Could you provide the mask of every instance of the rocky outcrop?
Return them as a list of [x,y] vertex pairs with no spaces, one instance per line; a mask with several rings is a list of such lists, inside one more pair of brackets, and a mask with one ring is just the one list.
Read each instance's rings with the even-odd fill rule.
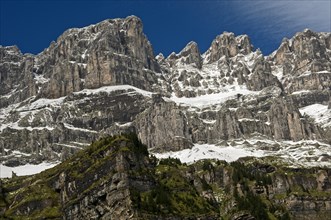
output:
[[272,75],[271,70],[269,63],[265,61],[263,56],[258,56],[258,57],[255,61],[252,71],[252,72],[247,81],[247,87],[252,90],[258,91],[269,86],[277,86],[281,88],[283,88],[281,84],[276,77],[277,76]]
[[[56,186],[60,191],[61,203],[64,208],[63,213],[64,219],[80,219],[84,218],[95,219],[108,219],[119,218],[132,219],[135,214],[134,205],[132,202],[131,188],[138,190],[149,190],[154,184],[153,180],[145,176],[139,176],[133,173],[143,169],[147,169],[149,161],[145,154],[142,152],[135,153],[135,150],[139,150],[139,146],[134,144],[131,140],[127,140],[119,137],[118,140],[104,140],[105,144],[111,144],[112,147],[101,150],[97,153],[106,160],[99,165],[94,164],[87,160],[83,156],[82,160],[90,164],[93,167],[81,167],[77,174],[66,171],[61,172]],[[99,143],[99,145],[95,144],[94,147],[105,147]]]
[[6,107],[11,104],[20,102],[32,96],[36,95],[37,89],[33,80],[33,75],[31,74],[33,67],[34,63],[34,59],[32,55],[28,54],[23,55],[20,51],[16,46],[4,47],[0,46],[0,108]]
[[312,139],[319,138],[320,134],[317,127],[312,124],[310,124],[306,121],[302,120],[302,117],[298,109],[293,108],[293,103],[287,103],[282,99],[276,99],[271,106],[268,115],[270,123],[272,126],[273,134],[276,139],[290,139],[296,141],[304,139]]
[[193,64],[193,66],[199,69],[201,69],[202,65],[202,60],[201,56],[197,43],[192,41],[193,42],[189,42],[182,51],[178,54],[173,53],[169,55],[169,56],[166,61],[170,64],[171,67],[175,65],[186,65]]
[[206,61],[204,62],[211,63],[217,61],[222,57],[224,56],[227,58],[236,56],[239,52],[245,55],[249,54],[252,50],[253,46],[251,45],[250,40],[247,35],[241,35],[237,37],[235,37],[233,33],[229,33],[225,32],[224,33],[216,37],[216,39],[212,42],[211,46],[204,55]]
[[318,103],[321,104],[327,105],[329,100],[331,96],[331,90],[302,90],[304,91],[295,92],[288,96],[293,100],[294,104],[295,105],[299,107],[299,108],[307,106]]
[[287,63],[295,65],[291,68],[290,72],[286,71],[283,73],[287,74],[291,73],[298,74],[305,72],[309,70],[316,72],[326,70],[330,71],[330,52],[326,50],[329,48],[328,42],[330,37],[330,33],[315,33],[307,29],[303,32],[296,34],[291,40],[284,39],[280,47],[276,52],[273,57],[273,58],[277,65],[285,65]]
[[[97,88],[110,85],[127,84],[135,86],[149,91],[157,88],[152,87],[157,84],[157,78],[154,72],[160,72],[160,68],[154,57],[153,50],[149,42],[143,32],[143,28],[141,20],[133,15],[124,19],[109,19],[94,25],[89,26],[85,28],[76,28],[70,29],[63,33],[60,37],[41,53],[36,56],[30,55],[22,55],[16,47],[1,47],[1,91],[0,96],[6,94],[6,97],[1,97],[1,107],[5,107],[10,104],[19,102],[36,95],[40,98],[57,98],[68,95],[86,88]],[[24,91],[19,91],[18,95],[8,94],[10,90],[18,91],[20,89],[24,89]],[[7,76],[10,72],[11,76]],[[14,98],[19,95],[19,98]]]
[[268,87],[252,97],[248,95],[236,96],[215,107],[206,107],[202,109],[197,108],[193,109],[186,106],[177,105],[168,99],[155,96],[153,100],[153,104],[135,119],[133,125],[142,141],[151,149],[158,152],[176,151],[191,147],[193,143],[208,144],[218,144],[224,140],[228,140],[251,136],[258,133],[277,140],[289,140],[298,141],[304,139],[321,139],[323,135],[320,128],[312,123],[309,119],[303,116],[291,99],[285,99],[281,96],[282,90],[278,87]]
[[[156,163],[155,158],[149,157],[147,149],[135,136],[130,134],[103,139],[94,143],[88,148],[71,159],[52,169],[33,177],[25,179],[21,182],[17,182],[13,179],[6,183],[1,189],[5,190],[0,199],[9,202],[0,206],[4,217],[9,218],[13,216],[24,218],[40,216],[44,218],[67,219],[111,219],[115,218],[136,219],[154,219],[158,216],[164,216],[164,219],[190,217],[194,219],[216,219],[217,214],[217,208],[211,206],[206,199],[195,193],[193,186],[182,190],[182,198],[177,198],[186,209],[180,210],[178,206],[174,210],[169,200],[176,201],[174,196],[178,188],[172,188],[160,179],[156,171]],[[193,210],[190,206],[198,207],[199,204],[204,206],[199,210],[195,210],[191,213],[185,213],[184,210]],[[9,197],[9,192],[22,191],[16,198]],[[181,177],[180,178],[188,185],[188,181]],[[191,194],[191,200],[184,199]],[[172,178],[172,173],[164,173]],[[28,182],[32,183],[31,187],[27,186]],[[39,194],[41,189],[44,194]],[[7,206],[10,202],[11,206]]]
[[331,54],[329,48],[330,33],[315,33],[307,29],[304,32],[298,33],[290,40],[284,39],[281,45],[275,53],[271,55],[268,59],[272,60],[274,65],[279,66],[283,75],[282,79],[284,88],[289,93],[302,90],[330,90],[331,64]]
[[[66,95],[84,88],[97,88],[108,85],[125,84],[129,84],[143,89],[150,90],[157,80],[153,71],[159,72],[159,67],[155,60],[152,48],[142,30],[142,23],[140,19],[134,16],[130,16],[125,19],[106,20],[95,25],[80,29],[70,29],[66,32],[42,54],[38,58],[42,63],[38,64],[42,75],[50,80],[42,90],[42,97],[55,98]],[[54,64],[52,68],[48,68],[48,64]]]
[[[130,130],[131,124],[137,115],[147,108],[151,94],[146,92],[142,94],[135,87],[125,86],[107,87],[97,90],[84,90],[70,95],[65,98],[55,99],[39,99],[12,111],[16,112],[15,116],[5,118],[2,125],[6,124],[6,127],[1,130],[0,148],[3,149],[3,157],[2,161],[6,161],[6,165],[15,166],[27,163],[39,163],[45,160],[49,161],[64,160],[93,141],[100,137],[112,134],[118,134],[124,131]],[[18,151],[24,153],[15,156],[12,151]]]
[[134,123],[134,125],[138,133],[139,138],[150,148],[157,148],[154,150],[163,151],[169,151],[173,150],[177,151],[182,149],[189,148],[192,146],[188,124],[188,119],[185,112],[178,108],[175,103],[171,102],[166,102],[159,98],[160,99],[155,98],[154,103],[151,107],[138,116]]

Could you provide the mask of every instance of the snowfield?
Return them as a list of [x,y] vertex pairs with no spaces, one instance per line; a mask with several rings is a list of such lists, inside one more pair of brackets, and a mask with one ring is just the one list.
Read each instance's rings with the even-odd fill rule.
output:
[[330,108],[329,110],[327,105],[317,104],[314,104],[307,106],[299,109],[299,110],[302,115],[306,114],[314,119],[317,124],[319,124],[323,127],[330,127],[331,125],[331,110]]
[[184,163],[193,163],[202,159],[213,159],[224,160],[228,162],[235,161],[242,157],[261,157],[274,156],[281,159],[286,163],[294,167],[315,167],[324,166],[331,167],[331,145],[326,144],[318,141],[310,140],[304,140],[296,142],[290,141],[277,141],[261,137],[255,137],[248,139],[242,139],[230,140],[221,146],[210,144],[196,144],[190,149],[186,149],[176,152],[154,153],[157,158],[166,158],[171,157],[180,159]]
[[256,151],[251,151],[247,149],[240,148],[239,146],[234,147],[232,146],[222,147],[214,145],[206,144],[196,144],[190,149],[185,149],[181,151],[173,152],[169,152],[158,154],[159,153],[153,154],[158,158],[166,158],[171,157],[180,159],[184,163],[193,163],[199,160],[204,159],[213,159],[224,160],[228,162],[236,161],[241,157],[252,156],[259,157],[263,156],[263,151],[258,150]]
[[5,165],[0,164],[0,178],[11,178],[12,176],[12,172],[16,173],[19,176],[23,176],[36,174],[41,172],[45,170],[53,167],[60,163],[59,162],[55,163],[50,163],[44,162],[38,165],[28,164],[22,166],[14,167],[3,166]]
[[230,99],[236,98],[238,94],[245,95],[254,94],[258,94],[258,92],[249,90],[244,86],[231,86],[233,87],[224,88],[224,91],[217,93],[199,96],[190,98],[184,97],[179,98],[173,94],[172,95],[169,100],[170,100],[178,104],[193,107],[202,108],[207,107],[213,105],[224,103],[226,101]]
[[136,87],[129,85],[118,85],[114,86],[106,86],[95,89],[85,89],[81,91],[77,92],[74,92],[74,94],[84,94],[89,96],[92,95],[102,93],[102,92],[109,93],[120,90],[124,90],[130,92],[129,90],[132,90],[144,96],[151,97],[153,93],[145,90],[140,89]]

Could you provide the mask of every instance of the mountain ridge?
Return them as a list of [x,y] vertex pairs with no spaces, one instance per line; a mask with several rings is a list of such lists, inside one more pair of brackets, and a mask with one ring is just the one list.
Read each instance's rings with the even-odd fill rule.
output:
[[[160,55],[154,56],[153,48],[144,33],[141,20],[133,15],[123,19],[107,19],[97,24],[82,28],[69,29],[40,54],[33,56],[28,54],[22,55],[17,47],[0,47],[0,136],[1,162],[15,166],[30,163],[39,163],[43,161],[58,161],[66,158],[98,138],[126,131],[135,131],[144,144],[158,152],[175,151],[191,148],[196,144],[228,145],[243,140],[250,142],[255,138],[265,137],[265,145],[256,148],[275,149],[264,153],[270,155],[293,146],[285,141],[295,141],[299,147],[302,140],[312,148],[312,155],[308,154],[309,149],[297,147],[304,152],[297,158],[305,163],[327,160],[330,156],[328,150],[318,143],[330,144],[331,110],[327,107],[330,103],[331,73],[331,33],[314,33],[308,30],[297,34],[290,40],[285,40],[275,52],[266,57],[258,49],[254,50],[247,35],[236,36],[232,33],[224,33],[216,37],[207,51],[201,55],[197,43],[190,42],[177,54],[173,53],[166,58]],[[315,114],[310,110],[314,105],[319,108],[319,114]],[[317,141],[318,147],[309,145],[311,140]],[[281,145],[280,149],[273,145]],[[252,147],[248,144],[242,147]]]

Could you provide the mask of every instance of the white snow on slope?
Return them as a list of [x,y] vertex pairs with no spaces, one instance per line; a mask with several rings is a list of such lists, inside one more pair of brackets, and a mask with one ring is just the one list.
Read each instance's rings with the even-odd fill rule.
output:
[[[30,113],[29,123],[32,123],[34,115],[38,113],[43,110],[47,110],[52,111],[56,108],[60,108],[63,104],[71,102],[65,102],[66,97],[62,97],[55,99],[49,99],[43,98],[34,100],[35,97],[31,97],[23,102],[14,104],[0,110],[0,133],[5,129],[9,127],[13,129],[20,130],[26,129],[31,131],[34,130],[41,130],[46,129],[51,130],[55,128],[49,126],[43,127],[33,127],[29,126],[25,127],[21,127],[18,122],[24,117]],[[115,91],[124,90],[126,94],[130,96],[138,93],[144,96],[151,97],[153,93],[148,91],[143,90],[129,85],[121,85],[117,86],[107,86],[96,89],[85,89],[81,91],[73,93],[76,94],[84,94],[87,96],[104,92],[109,93]],[[8,117],[13,113],[11,112],[18,112],[20,117],[12,121],[6,121]],[[66,127],[72,130],[79,130],[87,132],[95,132],[89,130],[77,128],[69,125]],[[81,99],[76,102],[83,101],[85,99]],[[24,102],[29,104],[22,105]]]
[[300,91],[296,91],[291,94],[293,95],[295,95],[308,93],[312,92],[309,90],[298,90]]
[[192,149],[185,149],[181,151],[173,152],[168,152],[159,154],[159,153],[153,154],[158,158],[165,158],[172,157],[180,159],[184,163],[192,163],[199,160],[204,159],[215,159],[224,160],[228,162],[236,161],[241,157],[252,156],[259,157],[263,156],[263,151],[259,150],[253,151],[239,147],[228,146],[224,147],[208,144],[195,144]]
[[[151,97],[153,93],[145,90],[140,89],[136,87],[129,85],[119,85],[115,86],[107,86],[101,87],[97,89],[85,89],[81,91],[73,93],[76,94],[82,94],[91,95],[100,93],[104,92],[109,93],[119,90],[124,90],[129,91],[127,90],[132,90],[145,96]],[[130,91],[129,92],[130,94]]]
[[307,106],[299,109],[299,110],[302,115],[306,114],[313,118],[315,121],[315,122],[319,124],[323,127],[327,127],[331,126],[331,110],[330,108],[329,110],[327,105],[317,104],[314,104]]
[[173,94],[170,98],[170,100],[175,102],[179,104],[183,104],[188,106],[201,108],[206,107],[208,106],[222,103],[230,99],[235,98],[239,94],[244,95],[253,94],[257,94],[258,92],[249,90],[244,86],[234,86],[227,89],[222,92],[213,94],[204,95],[190,98],[184,97],[179,98]]
[[34,79],[37,83],[41,84],[45,84],[45,83],[49,82],[50,79],[49,78],[45,78],[44,75],[42,75],[34,74]]
[[75,130],[84,132],[93,133],[99,133],[96,131],[87,129],[75,127],[72,125],[67,123],[63,123],[64,127],[65,127],[71,130]]
[[271,73],[275,76],[276,76],[279,81],[282,81],[283,75],[283,67],[280,65],[278,66],[274,65],[276,66],[272,66],[272,70]]
[[19,176],[31,175],[39,173],[47,169],[51,168],[55,166],[60,163],[50,163],[44,162],[38,165],[28,164],[22,166],[14,167],[3,166],[5,165],[0,164],[0,178],[11,178],[12,176],[12,171],[16,173]]
[[213,159],[224,160],[228,162],[235,161],[242,157],[252,156],[253,157],[260,157],[273,156],[280,159],[294,167],[309,167],[324,166],[331,167],[331,145],[312,140],[304,140],[296,142],[290,141],[277,141],[260,137],[255,137],[248,139],[240,139],[229,141],[228,144],[231,143],[231,146],[218,146],[210,144],[195,144],[192,149],[186,149],[176,152],[154,153],[157,158],[166,158],[171,157],[180,159],[181,162],[190,163],[203,159]]
[[60,106],[63,102],[65,98],[66,97],[59,97],[61,98],[54,99],[50,99],[42,98],[35,101],[17,109],[15,110],[20,112],[25,111],[30,111],[47,107],[56,107]]

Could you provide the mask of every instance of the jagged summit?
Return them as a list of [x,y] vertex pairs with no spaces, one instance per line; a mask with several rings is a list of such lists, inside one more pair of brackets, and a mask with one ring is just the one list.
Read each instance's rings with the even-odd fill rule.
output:
[[233,57],[239,53],[246,55],[251,52],[253,48],[247,35],[242,35],[235,37],[235,34],[226,32],[222,34],[217,36],[215,40],[214,39],[209,49],[204,53],[203,57],[205,58],[205,62],[207,63],[211,63],[216,61],[222,57],[222,56],[229,57]]
[[200,52],[198,46],[196,42],[190,41],[178,54],[174,53],[174,52],[169,55],[166,60],[170,65],[171,67],[173,66],[177,66],[193,64],[194,66],[195,67],[199,69],[202,67],[202,60]]

